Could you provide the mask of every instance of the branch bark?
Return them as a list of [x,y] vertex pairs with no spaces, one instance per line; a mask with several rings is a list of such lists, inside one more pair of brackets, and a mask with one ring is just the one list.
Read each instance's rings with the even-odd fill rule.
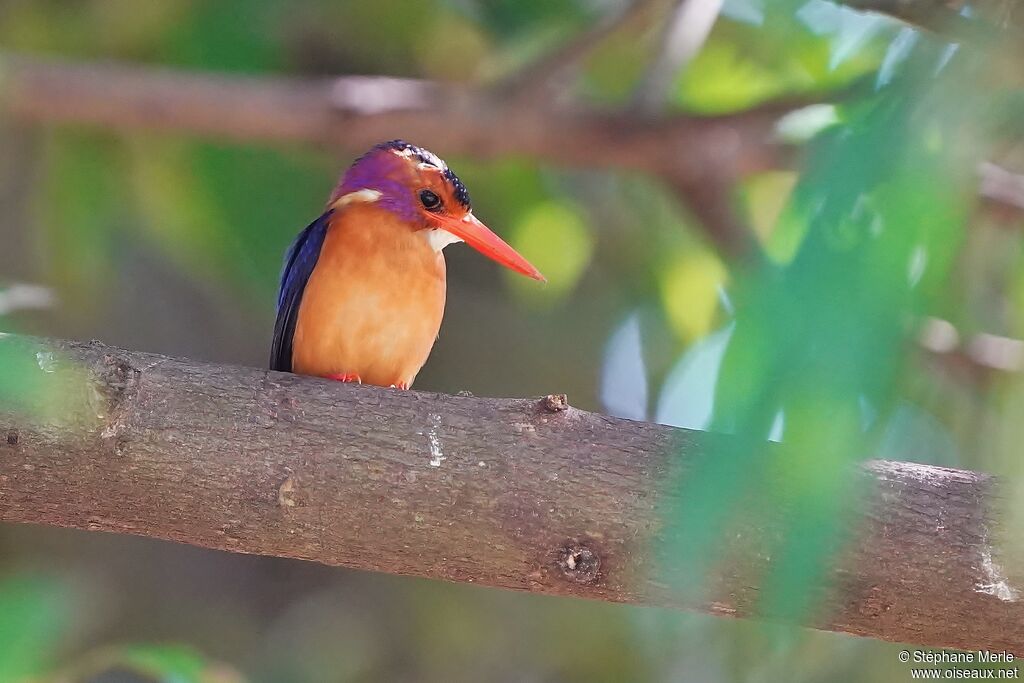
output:
[[[704,599],[687,599],[653,579],[650,565],[663,534],[657,510],[673,492],[660,492],[673,469],[726,437],[610,418],[573,409],[557,397],[535,400],[486,399],[359,387],[246,368],[209,365],[69,341],[39,357],[40,368],[60,380],[63,397],[78,397],[90,409],[57,422],[33,421],[9,412],[0,414],[0,520],[142,535],[230,551],[269,555],[555,595],[688,608],[738,617],[757,616],[758,580],[771,562],[762,551],[777,521],[769,511],[746,535],[721,541],[725,562]],[[850,546],[837,561],[812,627],[925,645],[1007,650],[1024,655],[1024,601],[992,553],[994,480],[982,474],[907,463],[875,461],[850,475],[865,477],[872,491]],[[6,338],[33,357],[32,341]],[[69,374],[58,371],[66,361],[80,369]]]

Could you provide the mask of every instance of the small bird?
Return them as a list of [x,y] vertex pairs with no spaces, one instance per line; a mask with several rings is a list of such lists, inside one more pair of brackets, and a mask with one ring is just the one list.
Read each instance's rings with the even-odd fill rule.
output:
[[439,157],[424,149],[397,139],[377,145],[353,163],[332,193],[324,213],[301,232],[286,253],[279,293],[270,367],[275,370],[408,390],[426,360],[439,333],[446,297],[446,268],[442,250],[446,245],[463,241],[502,265],[543,282],[541,273],[473,215],[467,188]]

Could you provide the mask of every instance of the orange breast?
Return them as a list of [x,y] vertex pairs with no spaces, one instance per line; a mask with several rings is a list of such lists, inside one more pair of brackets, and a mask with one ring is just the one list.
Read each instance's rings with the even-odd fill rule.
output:
[[371,204],[356,204],[341,209],[330,224],[317,265],[306,286],[299,311],[293,341],[293,370],[298,373],[319,376],[356,373],[366,383],[383,386],[411,384],[428,356],[439,331],[445,302],[445,267],[443,256],[429,245],[421,233],[414,231],[389,213]]

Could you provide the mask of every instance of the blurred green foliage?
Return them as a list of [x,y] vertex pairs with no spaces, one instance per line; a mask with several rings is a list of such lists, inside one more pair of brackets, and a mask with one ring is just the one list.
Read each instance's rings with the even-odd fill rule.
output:
[[[1019,215],[995,219],[977,206],[975,167],[992,157],[1019,169],[1023,95],[993,87],[985,50],[949,47],[941,38],[822,2],[729,0],[707,43],[672,85],[670,113],[724,114],[780,99],[838,101],[780,124],[780,134],[799,147],[800,166],[743,177],[732,199],[766,250],[764,267],[745,271],[714,252],[701,226],[666,185],[635,174],[548,168],[528,158],[448,159],[472,191],[476,213],[549,275],[547,288],[503,275],[465,250],[451,248],[449,323],[420,381],[424,388],[512,395],[568,390],[575,406],[602,407],[630,416],[735,433],[736,439],[666,484],[682,504],[664,509],[674,538],[662,565],[681,590],[701,590],[719,560],[716,539],[750,516],[787,502],[760,606],[774,615],[793,616],[814,608],[815,592],[846,537],[846,516],[860,492],[849,485],[848,468],[874,454],[998,471],[1011,492],[1024,492],[1024,466],[1017,455],[1024,384],[1016,374],[950,370],[916,346],[922,320],[937,316],[953,323],[964,341],[979,333],[1024,337],[1024,282]],[[85,677],[107,667],[166,682],[241,681],[238,673],[205,657],[235,662],[253,681],[451,680],[461,674],[479,680],[906,680],[890,646],[819,634],[766,632],[759,626],[649,610],[546,601],[423,582],[323,571],[286,588],[286,575],[320,571],[234,558],[229,572],[204,556],[123,545],[127,560],[106,552],[92,569],[130,596],[83,614],[79,601],[89,547],[107,542],[62,540],[52,545],[72,548],[68,584],[13,579],[0,585],[1,681],[53,674]],[[56,289],[61,307],[45,315],[16,315],[3,325],[57,336],[96,336],[128,346],[249,363],[264,363],[281,254],[294,235],[319,213],[339,171],[361,150],[312,150],[83,129],[0,127],[0,177],[19,190],[0,194],[0,283],[29,277]],[[250,0],[0,0],[0,48],[77,59],[112,59],[248,74],[389,74],[488,85],[557,46],[619,6],[585,0],[384,0],[373,2]],[[660,31],[640,26],[609,37],[589,57],[571,94],[603,107],[626,106],[657,45]],[[64,404],[45,396],[46,368],[61,360],[0,341],[1,408]],[[32,533],[8,542],[11,558],[37,547],[46,559],[58,551]],[[1012,534],[1024,538],[1024,496],[1010,494]],[[107,647],[104,643],[141,641],[188,645]],[[212,595],[187,595],[209,581]]]
[[73,428],[88,428],[96,423],[97,417],[93,397],[82,392],[67,391],[67,386],[89,386],[81,369],[64,357],[60,351],[40,341],[29,338],[13,337],[0,331],[0,411],[17,415],[56,427]]
[[55,653],[53,645],[62,634],[67,612],[65,587],[57,581],[46,578],[17,575],[8,577],[0,581],[0,680],[15,682],[40,673],[50,664]]
[[44,677],[41,683],[100,683],[106,680],[124,680],[140,683],[243,683],[244,679],[235,671],[225,665],[211,661],[190,648],[174,645],[126,645],[101,650],[87,655],[63,671],[51,677]]
[[[692,591],[720,558],[715,546],[761,504],[785,512],[779,540],[767,551],[773,558],[761,597],[765,613],[793,619],[813,608],[829,566],[849,536],[846,526],[857,509],[858,493],[850,465],[876,453],[904,393],[902,371],[916,352],[917,325],[947,290],[950,272],[976,192],[975,169],[987,151],[975,113],[992,107],[998,96],[976,86],[985,61],[965,56],[950,63],[948,46],[930,38],[902,55],[898,73],[841,109],[839,120],[811,143],[807,162],[776,229],[789,234],[804,233],[792,255],[746,276],[736,289],[736,326],[715,387],[713,430],[736,433],[738,438],[713,450],[678,478],[677,506],[666,511],[675,537],[664,558],[667,572]],[[774,433],[780,445],[768,447],[765,440]]]
[[0,681],[11,683],[89,683],[113,672],[130,672],[143,676],[152,683],[242,683],[242,678],[227,667],[210,661],[190,649],[178,646],[120,646],[85,655],[78,661],[54,673],[56,660],[63,640],[67,638],[75,604],[74,593],[66,583],[57,577],[24,572],[0,579]]

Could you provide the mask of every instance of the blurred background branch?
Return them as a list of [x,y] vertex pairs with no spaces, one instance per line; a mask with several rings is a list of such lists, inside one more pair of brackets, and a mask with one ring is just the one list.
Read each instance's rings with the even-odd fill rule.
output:
[[[629,169],[684,182],[675,186],[685,188],[708,178],[730,187],[743,175],[777,166],[784,153],[772,130],[777,119],[795,105],[791,100],[759,106],[743,112],[714,116],[675,115],[649,121],[628,111],[616,112],[500,99],[486,91],[407,79],[360,77],[314,80],[245,77],[181,72],[137,66],[60,62],[7,54],[0,56],[4,92],[0,105],[23,121],[87,124],[123,130],[167,130],[238,141],[286,142],[363,147],[400,136],[427,140],[450,153],[485,159],[512,153],[563,166]],[[691,191],[682,194],[698,215],[706,216],[709,240],[731,258],[749,257],[754,240],[731,218],[727,193],[713,192],[697,200]]]
[[[780,138],[775,126],[781,117],[821,98],[780,98],[740,112],[712,116],[684,114],[650,116],[663,107],[669,82],[703,42],[718,13],[715,4],[679,2],[664,30],[661,48],[636,92],[637,109],[603,110],[550,97],[540,101],[496,91],[401,78],[352,76],[332,79],[260,78],[186,72],[110,63],[82,64],[0,53],[0,71],[4,86],[0,107],[24,121],[83,124],[123,130],[161,130],[235,141],[363,147],[399,136],[432,140],[432,144],[458,154],[485,160],[513,153],[561,166],[636,170],[664,179],[698,220],[711,244],[730,261],[757,263],[762,259],[757,237],[735,209],[735,188],[745,176],[790,165],[793,149]],[[622,22],[644,18],[657,3],[637,2],[595,31],[600,34],[549,58],[565,66]],[[1013,175],[989,164],[982,168],[982,194],[1005,203],[1022,201]],[[686,18],[697,10],[703,13],[699,22]]]

